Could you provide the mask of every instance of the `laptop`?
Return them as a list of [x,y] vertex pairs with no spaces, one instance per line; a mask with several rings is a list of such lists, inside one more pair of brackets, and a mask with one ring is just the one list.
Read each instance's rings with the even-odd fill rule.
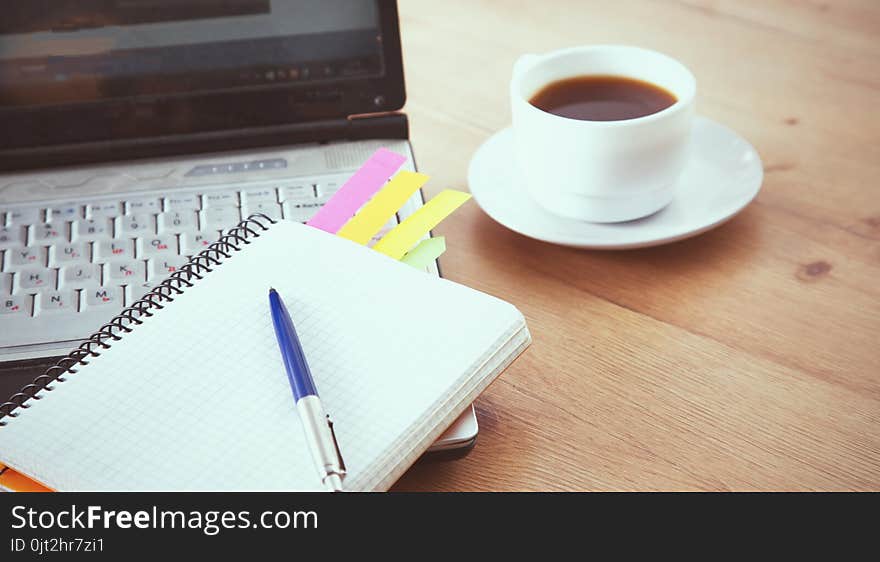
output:
[[[241,219],[258,212],[280,220],[306,221],[377,148],[385,147],[408,157],[403,169],[416,170],[404,107],[405,93],[397,10],[394,1],[306,0],[76,0],[50,3],[8,0],[0,24],[0,380],[0,400],[18,391],[62,356]],[[434,445],[435,456],[459,456],[472,447],[479,428],[472,407]],[[424,204],[419,192],[404,206],[385,231]],[[436,263],[429,272],[440,275]]]

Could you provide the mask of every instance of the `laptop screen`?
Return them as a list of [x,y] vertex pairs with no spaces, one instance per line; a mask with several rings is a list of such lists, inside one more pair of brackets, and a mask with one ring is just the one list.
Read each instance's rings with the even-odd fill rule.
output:
[[28,0],[0,20],[0,102],[4,105],[31,105],[61,103],[108,98],[264,86],[280,82],[324,80],[356,76],[382,75],[382,65],[376,4],[346,0],[144,0],[49,2]]
[[[0,148],[82,140],[109,140],[120,137],[254,126],[275,122],[294,122],[394,109],[402,103],[403,90],[395,9],[391,1],[393,25],[389,23],[389,2],[333,0],[5,0],[0,21],[0,115],[28,128],[14,137],[1,132]],[[95,117],[90,132],[73,123],[68,139],[58,130],[33,131],[42,127],[37,117],[87,115]],[[100,116],[115,116],[112,123],[102,123]],[[274,117],[264,113],[274,109]]]

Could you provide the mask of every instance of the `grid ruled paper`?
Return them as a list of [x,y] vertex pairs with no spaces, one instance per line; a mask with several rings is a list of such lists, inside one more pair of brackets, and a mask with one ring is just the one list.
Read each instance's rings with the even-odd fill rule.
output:
[[0,461],[57,490],[305,490],[322,489],[305,444],[271,323],[267,293],[270,286],[277,288],[290,310],[323,402],[333,418],[349,474],[344,482],[349,490],[379,479],[387,464],[423,435],[413,435],[414,428],[432,427],[424,422],[453,392],[480,377],[479,367],[515,332],[524,328],[523,316],[511,305],[487,295],[429,275],[356,244],[297,223],[277,223],[181,295],[66,380],[0,428]]

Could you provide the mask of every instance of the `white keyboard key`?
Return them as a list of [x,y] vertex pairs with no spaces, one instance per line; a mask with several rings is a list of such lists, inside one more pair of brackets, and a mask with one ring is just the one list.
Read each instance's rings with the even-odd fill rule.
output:
[[72,239],[75,241],[93,241],[105,239],[110,239],[112,236],[112,219],[108,218],[95,218],[93,219],[85,219],[74,221],[71,226],[72,232]]
[[286,201],[282,205],[284,219],[302,223],[304,223],[309,220],[313,216],[317,209],[309,208],[303,208],[290,201]]
[[304,209],[308,210],[314,214],[318,210],[324,205],[325,201],[324,199],[317,198],[310,201],[301,201],[291,202],[291,206],[294,208]]
[[150,260],[148,271],[149,275],[148,279],[155,281],[160,281],[172,273],[178,271],[181,266],[187,263],[187,258],[183,256],[175,256],[162,257]]
[[219,235],[215,232],[212,233],[200,232],[194,233],[184,233],[180,235],[180,254],[191,256],[207,248],[212,243],[218,239]]
[[378,236],[383,236],[393,229],[399,224],[396,216],[392,216],[382,227],[379,231]]
[[241,191],[241,202],[242,206],[262,202],[277,203],[277,196],[275,188],[261,187],[263,188],[256,188],[246,189]]
[[299,222],[307,222],[321,207],[323,203],[313,199],[311,202],[303,201],[296,202],[292,201],[285,202],[283,206],[285,219],[292,220]]
[[42,222],[41,213],[41,209],[36,207],[30,208],[22,208],[9,210],[6,214],[6,224],[17,226],[34,224]]
[[5,295],[0,298],[0,319],[24,318],[30,316],[30,303],[31,297],[28,295]]
[[237,192],[213,192],[202,195],[202,207],[206,209],[210,207],[236,207],[239,203],[239,198]]
[[101,264],[81,264],[79,265],[72,265],[61,268],[59,275],[59,287],[66,289],[75,289],[99,286],[101,281]]
[[83,291],[84,299],[83,308],[91,309],[103,307],[113,309],[120,309],[123,305],[123,288],[118,286],[99,286],[101,287],[90,288]]
[[12,292],[13,282],[12,284],[13,274],[11,273],[2,273],[0,276],[0,294],[4,295],[8,295]]
[[[111,306],[97,306],[91,309],[85,308],[79,312],[71,311],[67,313],[43,314],[31,315],[34,308],[38,308],[40,304],[34,304],[35,298],[29,295],[22,295],[26,313],[22,316],[12,315],[7,319],[0,315],[0,348],[33,344],[54,343],[63,342],[62,347],[73,347],[74,341],[86,338],[120,311],[122,300],[113,301]],[[83,292],[80,296],[84,301],[87,293]],[[0,296],[0,308],[4,301]]]
[[14,293],[33,293],[46,290],[54,290],[56,285],[55,281],[56,271],[52,269],[34,268],[29,269],[24,269],[15,273],[15,282]]
[[310,200],[315,198],[315,192],[313,186],[310,184],[301,183],[303,184],[298,184],[283,186],[279,188],[279,198],[282,202],[290,200]]
[[133,242],[129,239],[117,239],[115,240],[104,240],[96,242],[93,247],[94,251],[93,261],[98,262],[105,262],[114,259],[134,259]]
[[382,226],[378,232],[374,235],[368,243],[368,245],[372,247],[376,243],[398,224],[396,217],[392,217],[386,224]]
[[136,198],[125,202],[125,214],[155,214],[162,211],[161,201],[157,198]]
[[126,286],[126,302],[130,304],[140,299],[155,287],[162,281],[158,280],[156,281],[148,281],[141,283],[132,284]]
[[334,194],[335,194],[344,182],[336,181],[329,181],[319,182],[316,186],[316,191],[318,197],[328,198]]
[[230,206],[219,206],[215,207],[209,207],[204,209],[201,214],[201,226],[202,230],[225,230],[234,226],[241,220],[240,215],[239,208]]
[[146,271],[145,262],[137,260],[132,261],[112,261],[104,265],[104,277],[105,285],[110,284],[119,284],[143,282],[146,278]]
[[0,249],[19,247],[24,245],[25,239],[25,229],[20,226],[5,226],[0,228]]
[[190,210],[183,210],[181,211],[171,211],[163,213],[158,216],[158,233],[177,233],[198,230],[198,225],[197,212]]
[[12,271],[22,269],[23,267],[46,266],[47,249],[42,246],[29,246],[31,247],[11,248],[5,252],[5,260],[4,271]]
[[73,203],[52,206],[46,210],[46,222],[72,221],[82,217],[81,210],[81,206]]
[[200,207],[200,199],[198,195],[194,194],[185,194],[166,197],[164,200],[164,211],[181,210],[198,210]]
[[153,225],[153,219],[152,215],[144,214],[128,214],[117,218],[117,238],[121,236],[137,236],[147,234],[151,234],[155,232]]
[[159,282],[149,281],[143,283],[125,286],[126,298],[126,302],[130,304],[144,297],[149,292],[159,284]]
[[136,242],[138,258],[147,258],[159,256],[161,257],[166,256],[177,255],[177,237],[172,234],[139,238]]
[[48,244],[67,240],[66,227],[65,223],[59,223],[43,223],[32,226],[32,235],[34,241],[46,243]]
[[275,220],[279,220],[282,218],[281,211],[281,207],[278,203],[265,201],[267,202],[245,203],[242,207],[242,216],[246,218],[253,214],[260,213],[267,216],[271,219]]
[[122,205],[116,201],[104,201],[102,202],[94,202],[86,204],[86,218],[91,219],[112,219],[122,214]]
[[75,313],[77,310],[78,296],[76,291],[70,290],[64,290],[62,291],[47,291],[42,293],[37,297],[35,305],[35,315],[46,314],[69,313]]
[[57,267],[68,265],[89,263],[89,250],[88,243],[78,242],[66,243],[53,244],[49,250],[49,254],[50,266]]

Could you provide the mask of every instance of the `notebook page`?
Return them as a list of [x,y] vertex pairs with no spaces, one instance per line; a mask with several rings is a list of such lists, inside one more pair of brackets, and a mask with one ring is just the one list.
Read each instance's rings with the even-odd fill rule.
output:
[[62,383],[0,429],[0,460],[57,490],[190,489],[194,490],[321,489],[303,439],[268,311],[267,289],[273,285],[286,300],[326,408],[332,416],[349,472],[345,486],[354,490],[377,475],[368,473],[410,436],[410,431],[454,389],[464,384],[481,362],[524,323],[519,312],[507,303],[414,269],[358,245],[296,223],[276,224],[130,333]]

